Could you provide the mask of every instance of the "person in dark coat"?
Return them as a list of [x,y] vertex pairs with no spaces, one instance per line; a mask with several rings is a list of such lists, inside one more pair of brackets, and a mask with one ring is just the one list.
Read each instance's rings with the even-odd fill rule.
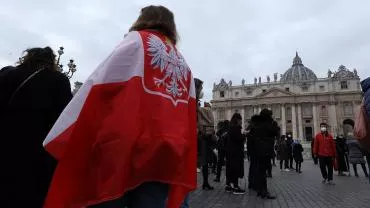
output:
[[348,157],[347,159],[348,149],[346,144],[346,140],[343,135],[339,135],[336,139],[336,143],[337,157],[338,171],[338,175],[341,176],[345,176],[347,175],[342,172],[347,172],[349,171],[348,166]]
[[249,164],[248,183],[248,189],[255,190],[257,190],[256,180],[257,170],[257,161],[255,145],[255,137],[252,137],[254,136],[249,133],[251,133],[250,131],[252,122],[255,122],[256,118],[256,116],[253,116],[251,119],[251,123],[248,127],[247,130],[248,131],[247,136],[247,156],[249,160]]
[[[285,135],[283,135],[281,136],[276,148],[277,150],[277,157],[279,161],[280,159],[280,169],[281,171],[285,170],[286,171],[290,171],[289,168],[289,157],[288,153],[289,149],[287,142],[287,139]],[[283,166],[283,162],[284,164],[284,169]]]
[[[227,137],[226,135],[228,131],[229,127],[229,122],[230,121],[226,120],[221,122],[218,124],[218,130],[216,134],[218,138],[217,145],[218,154],[217,165],[216,179],[213,181],[218,182],[220,182],[222,167],[223,166],[224,166],[226,154],[225,151],[225,146]],[[227,179],[226,181],[229,186],[229,182]]]
[[273,157],[274,145],[275,141],[280,135],[280,130],[276,122],[272,118],[272,111],[267,109],[263,109],[259,115],[252,117],[251,122],[251,126],[249,134],[250,137],[254,138],[254,147],[256,151],[255,153],[256,159],[256,188],[258,196],[262,198],[274,199],[277,198],[273,196],[268,192],[267,185],[267,177],[266,173],[268,166],[271,162],[271,158]]
[[0,76],[6,76],[4,75],[11,71],[17,68],[13,66],[7,66],[0,69]]
[[288,133],[287,138],[287,146],[290,148],[286,149],[289,151],[287,151],[289,162],[289,168],[292,169],[293,169],[293,159],[294,161],[293,154],[293,145],[294,141],[290,133],[289,135]]
[[[51,48],[47,47],[45,48],[34,48],[26,50],[26,54],[23,58],[23,62],[18,65],[16,69],[8,71],[4,76],[0,76],[0,137],[1,141],[0,158],[1,169],[0,174],[0,207],[4,208],[25,207],[43,207],[43,203],[57,162],[47,153],[43,147],[43,142],[50,130],[61,113],[72,97],[69,79],[63,74],[56,70],[55,56]],[[28,78],[22,87],[19,86]],[[33,78],[29,78],[32,74]]]
[[301,169],[301,165],[303,161],[303,154],[302,154],[304,150],[299,140],[298,140],[294,143],[293,148],[293,154],[294,160],[296,164],[296,172],[301,173],[302,173]]
[[311,152],[312,158],[314,162],[315,165],[318,165],[318,158],[314,153],[314,140],[316,139],[312,139],[311,142]]
[[366,162],[364,158],[364,151],[361,147],[359,143],[355,138],[353,135],[354,122],[351,120],[344,120],[343,124],[346,130],[347,128],[346,137],[346,142],[348,147],[349,157],[349,161],[353,166],[354,172],[356,177],[359,177],[357,169],[357,164],[360,164],[366,177],[369,177],[368,174],[366,167]]
[[226,192],[233,192],[233,194],[244,194],[246,191],[240,188],[238,182],[239,178],[244,178],[244,150],[245,138],[241,132],[242,128],[242,118],[239,113],[235,113],[232,117],[230,124],[230,128],[228,132],[228,136],[226,144],[226,159],[227,177],[230,183],[230,186],[226,186]]

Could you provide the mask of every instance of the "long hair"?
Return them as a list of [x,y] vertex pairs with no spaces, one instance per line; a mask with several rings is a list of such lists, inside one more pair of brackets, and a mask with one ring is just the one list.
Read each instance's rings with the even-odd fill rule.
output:
[[25,54],[21,59],[18,66],[20,67],[24,67],[33,70],[38,70],[42,68],[45,68],[51,70],[56,70],[56,64],[55,57],[56,57],[53,51],[50,47],[46,47],[44,48],[31,48],[24,51]]
[[148,29],[156,30],[158,31],[170,39],[174,45],[176,45],[178,41],[178,35],[174,18],[174,15],[170,10],[163,6],[154,6],[153,5],[142,8],[141,13],[137,20],[136,21],[132,26],[129,31],[138,31]]

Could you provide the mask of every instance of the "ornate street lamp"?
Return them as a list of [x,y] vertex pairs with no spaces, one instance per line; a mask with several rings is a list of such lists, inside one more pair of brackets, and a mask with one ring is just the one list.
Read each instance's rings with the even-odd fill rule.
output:
[[74,74],[77,70],[77,68],[76,64],[75,64],[73,59],[70,59],[69,63],[67,64],[68,68],[68,71],[63,71],[63,66],[64,65],[60,64],[60,58],[64,53],[64,47],[60,47],[58,51],[58,57],[57,61],[58,71],[62,72],[63,73],[70,79],[72,78]]

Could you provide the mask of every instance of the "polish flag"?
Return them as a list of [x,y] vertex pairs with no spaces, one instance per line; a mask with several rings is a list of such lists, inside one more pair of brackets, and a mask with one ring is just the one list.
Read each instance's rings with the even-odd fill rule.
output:
[[184,59],[174,46],[162,35],[153,31],[142,31],[138,32],[130,32],[101,65],[97,68],[84,84],[60,116],[44,142],[46,150],[59,160],[45,203],[45,208],[81,208],[122,197],[126,192],[135,188],[144,182],[153,181],[169,184],[169,192],[167,207],[178,208],[189,191],[196,189],[196,157],[197,153],[196,140],[196,112],[195,89],[193,78],[190,70]]

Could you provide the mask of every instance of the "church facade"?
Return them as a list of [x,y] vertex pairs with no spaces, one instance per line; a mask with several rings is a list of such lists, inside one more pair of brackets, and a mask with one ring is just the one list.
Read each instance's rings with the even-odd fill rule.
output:
[[335,71],[328,70],[327,77],[318,78],[312,70],[304,66],[301,59],[297,53],[293,60],[292,66],[283,74],[279,78],[276,72],[271,80],[268,75],[266,81],[262,81],[261,77],[254,79],[254,83],[247,85],[243,79],[240,85],[232,85],[232,82],[226,82],[223,78],[218,84],[214,83],[212,106],[214,116],[217,123],[225,119],[230,120],[233,114],[237,112],[241,114],[243,118],[243,128],[246,128],[252,116],[259,113],[264,108],[272,109],[274,118],[279,123],[282,135],[291,134],[294,139],[299,139],[308,144],[320,130],[320,123],[325,121],[329,126],[329,130],[334,136],[343,133],[343,127],[342,122],[346,119],[355,119],[355,115],[359,110],[362,98],[360,84],[360,80],[356,70],[350,70],[342,65]]

